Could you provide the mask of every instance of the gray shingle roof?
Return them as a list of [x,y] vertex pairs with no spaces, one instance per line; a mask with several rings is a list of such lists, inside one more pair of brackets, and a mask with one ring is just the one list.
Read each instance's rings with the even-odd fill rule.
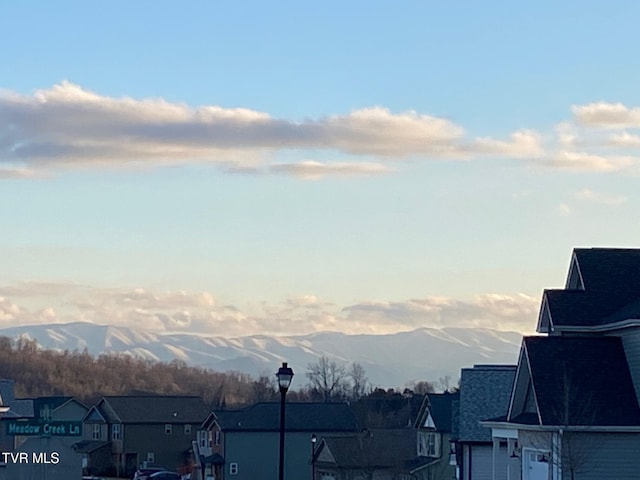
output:
[[543,424],[550,425],[590,425],[607,426],[640,425],[640,411],[621,339],[617,337],[536,337],[527,337],[523,340],[538,406]]
[[[287,402],[285,413],[285,425],[287,431],[329,432],[334,431],[355,431],[357,427],[355,415],[347,403],[309,403]],[[279,431],[280,425],[280,402],[261,402],[241,410],[223,411],[216,412],[218,423],[224,431]]]
[[8,379],[0,379],[0,395],[2,398],[2,405],[9,406],[9,411],[3,414],[3,418],[30,418],[34,417],[34,410],[33,399],[15,399],[14,390],[15,381]]
[[410,428],[398,428],[396,429],[374,429],[351,436],[335,437],[324,437],[322,447],[329,449],[338,467],[343,468],[386,468],[403,467],[416,457],[416,432]]
[[552,321],[555,326],[600,326],[631,318],[640,318],[640,249],[594,248],[582,249],[578,248],[573,251],[582,278],[584,289],[546,289],[543,295],[549,307]]
[[452,431],[452,421],[453,413],[452,408],[453,402],[459,399],[459,394],[445,393],[441,394],[429,394],[428,396],[431,405],[430,410],[435,424],[438,431],[441,432],[447,433]]
[[501,416],[507,413],[513,383],[516,369],[516,365],[477,365],[472,368],[466,368],[461,370],[459,412],[458,440],[464,442],[491,442],[491,430],[480,425],[480,421]]
[[116,414],[123,423],[167,423],[177,424],[190,423],[202,423],[211,410],[199,396],[159,396],[147,395],[145,396],[105,396],[98,405],[102,411],[101,402],[106,402]]
[[424,425],[428,415],[430,413],[437,431],[444,433],[449,433],[453,431],[454,403],[459,400],[459,393],[443,393],[435,394],[426,394],[421,408],[416,418],[415,427],[419,428]]

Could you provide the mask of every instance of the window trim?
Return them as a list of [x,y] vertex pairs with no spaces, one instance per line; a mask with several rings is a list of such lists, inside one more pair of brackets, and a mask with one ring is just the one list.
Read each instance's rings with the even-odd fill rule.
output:
[[122,424],[118,423],[114,423],[112,426],[111,439],[114,440],[121,440],[122,438]]

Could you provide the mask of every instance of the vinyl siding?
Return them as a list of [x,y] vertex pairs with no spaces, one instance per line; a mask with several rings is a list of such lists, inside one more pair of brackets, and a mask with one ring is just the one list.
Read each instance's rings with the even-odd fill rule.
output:
[[634,327],[615,331],[610,334],[621,337],[625,353],[629,366],[632,379],[637,396],[640,397],[640,327]]
[[492,457],[492,446],[473,446],[471,449],[471,474],[468,480],[492,480],[492,466],[493,462]]
[[[628,480],[638,480],[638,452],[640,452],[640,434],[613,434],[584,433],[575,435],[575,444],[579,447],[578,452],[582,452],[585,460],[577,462],[576,477],[582,480],[600,480],[605,479]],[[565,468],[563,474],[563,480],[571,480],[570,472]]]

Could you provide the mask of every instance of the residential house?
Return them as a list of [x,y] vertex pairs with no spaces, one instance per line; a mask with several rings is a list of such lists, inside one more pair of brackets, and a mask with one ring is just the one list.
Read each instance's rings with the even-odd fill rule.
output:
[[2,412],[0,415],[0,451],[6,452],[13,451],[19,443],[14,435],[7,435],[7,423],[18,420],[29,420],[34,418],[33,399],[16,399],[14,391],[15,381],[10,379],[0,379],[0,396],[2,400]]
[[0,383],[0,393],[2,403],[6,402],[0,423],[0,442],[3,452],[13,455],[18,461],[8,458],[8,462],[3,462],[0,469],[0,479],[23,480],[35,478],[47,478],[51,480],[65,480],[69,478],[78,478],[81,474],[81,457],[75,453],[71,446],[81,433],[80,420],[88,408],[72,397],[40,397],[33,399],[16,399],[14,393],[14,380],[2,379]]
[[412,468],[416,466],[416,436],[413,428],[404,428],[387,429],[368,429],[358,433],[345,436],[324,436],[315,451],[313,459],[313,468],[314,478],[320,480],[381,480],[412,479],[416,478],[411,472]]
[[424,395],[415,393],[407,388],[403,393],[392,390],[375,389],[372,393],[361,398],[350,405],[356,416],[358,423],[360,429],[391,429],[412,426],[421,407],[424,399]]
[[485,426],[491,427],[494,439],[507,440],[513,448],[511,455],[519,460],[517,471],[508,471],[509,478],[526,480],[593,480],[607,478],[622,480],[638,478],[637,454],[640,450],[640,408],[638,402],[640,387],[640,249],[592,249],[573,250],[565,289],[544,290],[536,331],[545,336],[527,337],[523,339],[515,380],[506,416],[485,422]]
[[510,456],[508,442],[492,438],[492,431],[480,424],[482,420],[502,416],[507,412],[516,369],[516,365],[477,365],[472,368],[465,368],[461,370],[459,407],[457,434],[452,445],[456,467],[456,478],[460,480],[507,480],[506,474],[494,476],[494,472],[505,472],[508,464],[515,461]]
[[197,476],[193,480],[222,479],[224,475],[224,453],[222,439],[222,431],[217,419],[215,412],[211,412],[205,420],[197,433],[197,440],[193,451],[197,453],[196,457],[198,469]]
[[[193,446],[199,427],[210,412],[209,408],[199,396],[174,396],[145,395],[141,396],[104,396],[84,417],[84,441],[93,443],[78,445],[87,455],[89,468],[98,473],[110,473],[131,475],[141,464],[158,465],[171,470],[184,469],[188,471],[192,464]],[[110,444],[110,460],[108,465],[104,464],[103,445],[104,441]],[[90,447],[98,448],[97,452]]]
[[416,479],[423,480],[451,480],[455,475],[455,455],[452,459],[452,438],[454,421],[456,408],[459,408],[459,394],[446,392],[438,394],[434,393],[425,395],[423,402],[414,424],[417,434],[417,456],[410,470]]
[[[200,451],[202,456],[209,459],[209,463],[203,466],[206,478],[215,475],[215,480],[270,480],[278,477],[280,421],[280,402],[261,402],[240,410],[229,410],[217,411],[202,424],[208,433],[203,438],[209,439],[210,447]],[[357,431],[356,417],[347,403],[305,403],[291,402],[286,404],[285,417],[285,478],[310,478],[312,471],[312,455],[314,448],[313,438],[320,441],[321,437],[347,435]]]

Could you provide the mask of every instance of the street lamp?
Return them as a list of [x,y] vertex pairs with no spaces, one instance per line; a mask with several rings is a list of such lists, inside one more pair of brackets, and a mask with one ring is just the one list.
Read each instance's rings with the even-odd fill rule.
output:
[[314,432],[311,436],[311,458],[312,480],[315,480],[315,457],[314,459],[315,451],[315,445],[317,441],[317,437],[315,433]]
[[294,374],[293,370],[288,366],[287,362],[283,362],[276,375],[278,379],[279,390],[281,395],[280,414],[280,436],[279,459],[279,480],[284,480],[284,455],[285,433],[285,398]]

